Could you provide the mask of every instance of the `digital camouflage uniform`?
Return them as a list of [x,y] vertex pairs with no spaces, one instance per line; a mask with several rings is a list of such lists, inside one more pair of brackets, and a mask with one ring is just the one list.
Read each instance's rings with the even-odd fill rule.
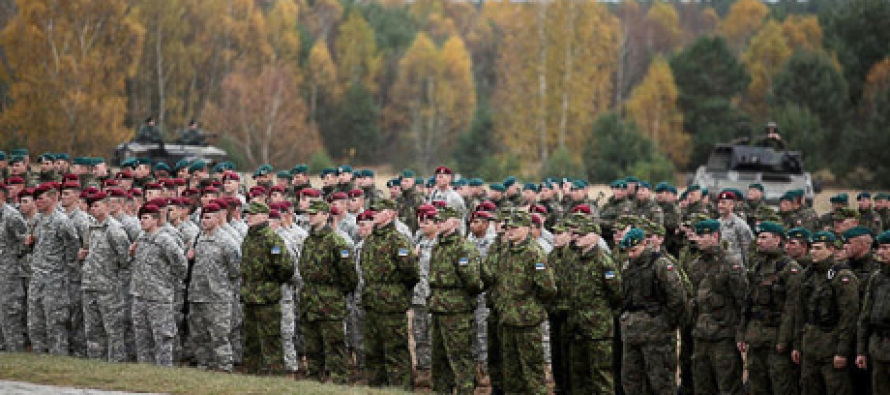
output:
[[500,346],[503,389],[505,393],[546,394],[544,369],[543,336],[540,325],[546,318],[545,304],[556,294],[556,286],[552,267],[546,261],[546,256],[534,240],[530,237],[518,243],[510,243],[498,258],[496,277],[494,284],[493,297],[500,325]]
[[[477,297],[477,306],[474,312],[476,339],[474,343],[473,354],[478,368],[482,370],[480,374],[487,372],[488,351],[487,338],[487,321],[490,313],[487,304],[486,292],[481,292]],[[474,244],[484,265],[490,250],[495,241],[497,235],[492,225],[488,229],[485,235],[481,237],[477,237],[471,233],[467,236],[468,240]]]
[[619,272],[609,255],[596,245],[575,255],[574,272],[568,284],[567,296],[570,300],[570,306],[567,322],[567,333],[571,334],[572,346],[569,351],[570,377],[570,386],[572,394],[611,394],[614,390],[613,359],[613,338],[615,333],[613,312],[619,307],[621,297]]
[[125,343],[126,334],[125,307],[122,295],[120,275],[123,270],[128,270],[130,263],[128,253],[129,241],[125,232],[119,223],[110,216],[101,222],[93,220],[88,230],[88,254],[83,262],[81,287],[83,294],[83,312],[88,358],[121,363],[127,359]]
[[33,351],[37,353],[49,352],[56,355],[69,355],[70,298],[69,279],[73,270],[70,266],[76,262],[76,253],[81,246],[76,231],[66,216],[59,211],[54,210],[48,214],[39,214],[33,232],[35,239],[31,261],[31,276],[28,292],[28,333]]
[[[792,362],[790,354],[791,349],[799,349],[794,333],[796,311],[799,305],[797,298],[803,270],[795,261],[788,257],[781,248],[771,251],[759,251],[753,254],[747,276],[749,287],[745,311],[742,322],[743,340],[747,345],[746,363],[751,394],[798,394],[799,368]],[[777,351],[777,345],[784,349],[781,353]]]
[[867,355],[867,362],[872,371],[871,381],[873,394],[883,394],[890,393],[890,275],[888,275],[888,263],[884,263],[880,270],[874,273],[868,281],[867,290],[862,302],[862,308],[858,318],[857,355]]
[[362,302],[366,310],[365,323],[365,349],[367,377],[370,386],[397,386],[407,390],[412,390],[411,360],[408,339],[408,329],[406,313],[410,307],[412,292],[419,279],[417,260],[409,239],[395,229],[394,220],[388,224],[381,226],[377,224],[372,232],[365,240],[360,259],[361,269],[365,282],[362,292]]
[[418,229],[418,224],[415,211],[418,207],[424,203],[424,197],[414,189],[410,189],[408,190],[403,190],[399,196],[396,199],[398,218],[412,230]]
[[283,355],[286,369],[290,372],[295,372],[299,370],[300,356],[304,351],[304,345],[301,328],[298,308],[302,283],[302,278],[299,272],[299,262],[303,241],[308,235],[298,236],[289,232],[283,228],[279,227],[276,232],[283,240],[294,260],[295,275],[291,280],[281,285],[282,296],[280,300],[281,314],[281,328]]
[[686,299],[686,293],[679,274],[679,269],[668,257],[647,248],[638,258],[628,260],[622,268],[622,284],[623,306],[620,320],[622,340],[624,345],[621,378],[624,391],[629,394],[674,394],[676,390],[676,331],[682,317]]
[[343,384],[348,383],[349,375],[344,323],[347,312],[346,303],[347,295],[354,290],[359,283],[352,254],[352,247],[329,227],[328,225],[319,230],[312,229],[303,247],[299,264],[299,271],[303,280],[299,311],[308,363],[307,377],[323,382],[328,374],[334,383]]
[[859,223],[864,226],[870,229],[874,235],[881,233],[883,229],[882,217],[877,211],[871,208],[865,210],[861,209],[859,211]]
[[437,238],[429,239],[418,230],[419,236],[415,239],[418,252],[418,263],[420,280],[414,288],[412,299],[412,333],[415,347],[416,367],[417,371],[429,370],[431,366],[432,351],[431,336],[431,316],[427,304],[427,299],[430,294],[429,276],[430,272],[430,261],[433,249],[437,242]]
[[220,237],[220,231],[218,227],[211,235],[205,232],[199,234],[195,246],[195,256],[188,291],[189,314],[188,319],[191,338],[189,342],[194,348],[194,355],[198,365],[228,371],[233,368],[233,357],[230,336],[232,321],[232,302],[235,292],[235,284],[240,275],[240,257],[235,247]]
[[361,271],[359,258],[363,249],[364,241],[360,240],[356,245],[354,253],[353,265],[357,274],[357,286],[352,290],[348,296],[347,302],[348,316],[346,324],[346,331],[347,347],[354,359],[354,366],[356,370],[360,372],[364,369],[364,316],[365,315],[361,298],[361,291],[364,286],[364,277]]
[[[853,394],[848,369],[853,360],[856,332],[856,322],[859,310],[858,280],[845,264],[838,264],[830,258],[819,262],[813,262],[804,275],[801,286],[798,328],[802,323],[801,342],[801,391],[802,395],[825,394]],[[848,367],[843,369],[834,369],[833,359],[836,355],[848,358]]]
[[[84,312],[82,300],[82,289],[81,285],[82,273],[81,267],[82,262],[76,260],[72,262],[69,282],[69,290],[71,309],[69,337],[70,347],[72,355],[84,358],[87,354],[87,348],[84,323]],[[85,247],[89,241],[86,234],[91,222],[91,216],[76,207],[66,213],[70,221],[74,227],[78,236],[79,247]]]
[[489,250],[480,270],[482,279],[486,290],[486,302],[489,312],[486,322],[486,335],[487,347],[486,351],[488,372],[493,395],[504,394],[503,377],[503,362],[501,350],[501,328],[500,315],[495,304],[497,289],[496,290],[497,276],[501,269],[500,263],[509,246],[506,236],[502,235],[495,239]]
[[18,352],[24,350],[25,342],[26,296],[23,279],[26,274],[21,264],[20,259],[23,243],[28,231],[28,226],[24,218],[15,208],[4,202],[0,202],[0,340],[0,349],[11,352]]
[[652,198],[650,198],[645,200],[635,199],[634,202],[633,214],[639,217],[644,218],[659,225],[664,225],[665,214],[661,206]]
[[547,307],[551,344],[551,365],[556,393],[570,392],[570,378],[571,368],[569,357],[570,346],[575,342],[568,330],[567,321],[572,302],[569,285],[576,273],[575,267],[579,250],[571,242],[564,246],[555,247],[548,256],[547,260],[553,268],[557,289],[556,295]]
[[748,267],[747,259],[749,252],[749,248],[754,238],[753,231],[744,220],[734,213],[727,218],[719,217],[721,240],[727,244],[727,251],[734,259],[741,260],[746,268]]
[[739,327],[747,290],[744,266],[740,261],[730,256],[723,246],[719,245],[702,251],[700,256],[694,261],[688,274],[694,289],[695,322],[693,329],[694,347],[693,362],[695,394],[742,394],[742,361],[735,342],[740,339]]
[[480,277],[480,256],[473,243],[460,236],[456,229],[447,235],[439,236],[437,244],[433,248],[429,265],[429,280],[430,290],[428,306],[432,316],[432,353],[431,366],[434,373],[432,390],[438,393],[451,393],[456,389],[458,394],[474,394],[474,363],[472,349],[474,342],[473,312],[476,306],[477,296],[483,287]]
[[174,341],[177,331],[174,311],[175,295],[182,288],[187,269],[187,262],[183,252],[171,235],[158,229],[149,234],[144,234],[135,241],[137,247],[133,264],[130,292],[133,296],[132,317],[137,357],[139,363],[152,363],[162,366],[172,366]]
[[240,298],[243,306],[243,364],[248,373],[277,373],[285,371],[283,352],[281,341],[281,285],[291,280],[294,275],[294,259],[282,238],[271,229],[266,222],[249,228],[246,236],[242,243]]

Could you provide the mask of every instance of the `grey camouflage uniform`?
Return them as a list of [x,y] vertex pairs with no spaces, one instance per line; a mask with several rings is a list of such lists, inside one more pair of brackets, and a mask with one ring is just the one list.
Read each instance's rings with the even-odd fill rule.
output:
[[174,305],[176,294],[181,292],[187,268],[187,263],[184,253],[173,236],[159,229],[151,234],[144,234],[136,240],[137,246],[134,262],[130,292],[133,296],[132,316],[138,363],[152,363],[162,366],[172,366],[174,339],[176,335],[176,326],[174,312]]
[[735,214],[731,214],[729,219],[719,218],[720,226],[721,240],[728,242],[727,253],[731,256],[741,261],[747,266],[749,247],[754,238],[753,232],[745,221]]
[[355,265],[358,281],[356,288],[347,298],[347,309],[348,315],[346,321],[346,338],[348,350],[354,353],[356,369],[360,371],[364,368],[364,348],[363,344],[364,322],[364,312],[362,305],[361,293],[364,285],[364,279],[359,260],[364,240],[360,240],[356,245],[354,249]]
[[[476,335],[473,349],[473,353],[475,361],[487,369],[487,320],[490,312],[486,304],[486,292],[481,292],[477,298],[477,306],[474,313]],[[488,230],[483,237],[477,237],[471,233],[467,237],[476,247],[483,262],[487,257],[489,249],[493,244],[497,235],[494,230],[494,226],[489,226]]]
[[69,355],[70,296],[68,284],[72,270],[70,266],[76,262],[76,255],[80,246],[76,231],[69,220],[63,213],[55,210],[47,214],[39,214],[33,232],[35,239],[31,264],[32,277],[29,284],[28,299],[28,329],[33,351],[37,353],[49,352],[56,355]]
[[430,295],[429,274],[429,267],[432,250],[436,243],[436,239],[429,239],[418,230],[418,235],[415,240],[415,244],[419,250],[418,257],[420,280],[415,286],[412,298],[413,324],[413,333],[415,345],[415,353],[417,361],[416,366],[417,370],[428,370],[431,366],[431,335],[430,330],[431,316],[427,307],[427,299]]
[[[85,332],[82,297],[81,284],[82,274],[80,261],[75,261],[71,268],[69,283],[68,283],[71,307],[69,338],[71,352],[74,356],[83,357],[87,356],[87,348]],[[78,235],[79,247],[86,246],[88,242],[86,233],[93,218],[78,208],[76,207],[65,213],[75,229]]]
[[25,343],[25,336],[26,298],[23,278],[26,274],[21,265],[20,254],[24,240],[28,230],[28,226],[23,216],[14,208],[8,204],[0,202],[0,340],[0,349],[15,352],[23,350]]
[[299,329],[299,315],[297,311],[302,280],[299,271],[299,258],[305,238],[291,232],[283,228],[278,228],[277,233],[284,242],[294,260],[294,276],[290,282],[281,285],[281,292],[282,296],[280,301],[281,311],[281,332],[284,362],[288,371],[295,372],[299,369],[299,362],[303,344],[301,333]]
[[83,312],[88,358],[115,362],[122,362],[126,360],[126,350],[125,343],[126,329],[124,312],[125,307],[121,292],[120,272],[129,267],[128,252],[129,243],[125,231],[115,219],[109,217],[103,222],[92,221],[88,230],[88,254],[83,263],[82,272]]

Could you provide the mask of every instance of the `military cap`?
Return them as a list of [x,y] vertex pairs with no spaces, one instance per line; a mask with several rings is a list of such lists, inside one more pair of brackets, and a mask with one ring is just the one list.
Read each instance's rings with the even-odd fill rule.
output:
[[7,155],[5,151],[0,150],[0,161],[4,161],[7,160]]
[[81,185],[79,182],[73,181],[67,181],[61,184],[60,190],[66,190],[70,189],[81,190]]
[[532,213],[544,214],[548,214],[549,211],[546,206],[539,204],[534,204],[529,207],[529,212]]
[[23,162],[25,161],[25,157],[20,155],[12,155],[8,160],[9,163],[12,164],[16,163]]
[[829,199],[830,203],[835,204],[847,204],[849,200],[849,198],[848,194],[844,193],[840,193],[833,196]]
[[[223,198],[216,198],[209,201],[220,206],[220,208],[225,210],[229,208],[229,204],[227,200]],[[270,209],[271,211],[271,206]]]
[[587,188],[588,184],[586,181],[582,180],[578,179],[580,180],[574,180],[572,183],[572,188],[570,189],[577,190]]
[[687,194],[689,192],[698,191],[702,189],[699,184],[692,184],[687,187],[686,190]]
[[69,181],[75,182],[79,182],[79,180],[78,176],[72,173],[68,173],[63,176],[61,182],[63,183]]
[[871,199],[871,193],[866,191],[861,191],[863,192],[858,193],[856,198],[857,200],[866,199]]
[[400,174],[399,178],[411,178],[415,177],[415,175],[414,171],[408,169],[404,169]]
[[270,195],[275,192],[284,193],[286,192],[286,190],[284,186],[279,185],[275,185],[271,187],[270,187],[268,192]]
[[488,211],[480,210],[473,212],[470,219],[474,219],[478,218],[491,221],[490,220],[494,219],[494,217],[492,213]]
[[202,188],[200,191],[200,194],[203,195],[209,194],[213,193],[214,194],[219,192],[219,189],[211,186],[207,186],[209,187]]
[[169,201],[168,198],[159,197],[157,198],[152,199],[145,204],[149,204],[157,206],[159,208],[165,208],[169,205]]
[[461,219],[462,217],[461,213],[455,208],[450,206],[445,206],[438,209],[437,208],[439,219],[444,220],[451,218]]
[[571,213],[581,213],[589,215],[592,214],[592,210],[589,205],[585,204],[582,203],[575,206],[571,209]]
[[660,182],[654,187],[654,191],[657,193],[666,192],[671,192],[676,193],[676,188],[672,185],[666,182]]
[[153,166],[153,170],[156,171],[163,171],[172,172],[172,170],[169,165],[164,162],[158,162]]
[[340,166],[336,169],[336,174],[343,174],[348,173],[352,174],[354,172],[352,167],[349,165],[345,164]]
[[786,232],[786,237],[790,239],[794,239],[803,240],[809,243],[812,236],[812,233],[808,229],[801,227],[797,227],[791,229]]
[[638,188],[652,189],[652,184],[647,181],[640,181],[638,184]]
[[306,210],[306,214],[316,214],[320,212],[326,213],[330,212],[331,208],[330,204],[322,200],[316,200],[311,202]]
[[564,233],[570,231],[564,220],[560,220],[552,226],[552,232],[555,233]]
[[51,153],[44,153],[37,158],[37,162],[49,161],[51,162],[55,161],[55,156]]
[[386,210],[394,210],[397,208],[396,204],[393,200],[389,199],[380,199],[371,204],[370,209],[376,212]]
[[74,158],[72,163],[75,165],[87,166],[91,166],[92,165],[89,157],[76,157]]
[[346,200],[350,197],[347,193],[343,192],[337,192],[332,194],[331,194],[329,199],[330,201],[341,200]]
[[264,165],[261,165],[255,170],[253,174],[253,178],[255,178],[267,175],[273,172],[274,170],[271,165],[267,164],[262,164]]
[[495,191],[501,192],[505,192],[506,191],[506,187],[503,184],[499,183],[491,183],[493,184],[489,184],[489,189]]
[[453,170],[446,166],[440,166],[435,169],[434,174],[453,174]]
[[720,224],[719,221],[712,219],[707,219],[705,220],[699,221],[694,224],[694,227],[696,234],[700,235],[718,233],[720,228]]
[[514,211],[507,219],[506,227],[516,227],[531,226],[532,222],[530,213],[519,211]]
[[189,166],[190,162],[188,159],[181,159],[175,163],[173,167],[174,172],[178,172],[180,170]]
[[703,196],[708,196],[709,194],[709,190],[706,188],[702,188],[700,189]]
[[642,220],[641,229],[645,231],[647,234],[652,235],[665,236],[666,232],[664,226],[653,221],[643,218]]
[[289,179],[293,177],[289,171],[279,171],[277,172],[276,173],[276,178],[281,179]]
[[196,160],[190,164],[188,170],[189,174],[191,174],[199,171],[206,170],[207,166],[207,162],[206,162],[202,160]]
[[325,168],[323,169],[322,169],[319,175],[322,179],[323,178],[330,174],[337,174],[337,172],[335,168]]
[[161,213],[160,212],[160,208],[155,205],[151,204],[144,204],[138,211],[138,217],[141,217],[142,215],[149,214],[153,215]]
[[319,190],[311,188],[305,188],[300,191],[300,196],[305,196],[310,197],[317,198],[321,196],[321,192]]
[[390,188],[401,185],[400,184],[400,179],[396,178],[395,178],[388,180],[386,183],[386,187],[389,188]]
[[300,174],[308,174],[309,169],[307,165],[305,164],[296,164],[291,170],[291,175]]
[[273,219],[280,220],[282,217],[281,213],[278,209],[270,208],[269,219]]
[[885,231],[883,232],[877,236],[876,241],[879,244],[890,244],[890,231]]
[[769,221],[765,221],[760,223],[756,227],[755,232],[756,234],[765,233],[772,233],[780,236],[785,238],[785,233],[784,229],[782,225],[776,222]]
[[492,202],[488,200],[486,200],[481,202],[475,207],[475,211],[482,211],[493,212],[497,210],[497,206]]
[[786,192],[782,195],[781,195],[779,200],[782,201],[790,201],[792,202],[796,200],[796,198],[794,194],[793,194],[789,191],[790,192]]
[[847,219],[858,219],[860,215],[859,211],[857,209],[845,207],[841,207],[834,210],[832,215],[833,221],[841,221]]
[[833,233],[826,231],[819,231],[812,235],[811,243],[817,243],[822,242],[827,243],[831,246],[834,246],[837,240],[837,239]]
[[143,193],[141,189],[135,188],[131,188],[133,189],[128,190],[128,197],[132,198],[137,197],[142,197],[143,195]]
[[180,207],[187,207],[191,206],[191,201],[192,200],[187,197],[181,196],[183,197],[173,198],[170,201],[171,205],[174,205]]
[[373,178],[377,175],[376,174],[372,169],[365,169],[361,171],[362,177],[369,178]]
[[890,200],[890,195],[884,192],[880,192],[875,194],[874,199],[875,201],[884,200]]
[[25,182],[24,178],[17,176],[11,176],[6,179],[6,184],[9,185],[23,185],[26,183]]
[[127,158],[120,162],[120,166],[123,168],[135,168],[139,161],[135,158]]
[[620,242],[619,247],[626,250],[637,246],[642,244],[646,237],[645,232],[641,229],[633,227],[624,236]]
[[468,185],[471,187],[477,187],[482,186],[484,185],[484,181],[482,179],[478,178],[472,178],[468,180]]
[[29,155],[29,153],[28,149],[24,148],[15,148],[17,149],[13,149],[10,151],[10,155],[17,156],[23,156],[25,157]]
[[92,205],[93,203],[105,200],[105,199],[110,196],[105,192],[99,191],[97,192],[89,193],[85,196],[88,205]]
[[222,176],[222,181],[224,182],[229,180],[240,181],[240,177],[236,172],[230,171],[225,171]]
[[601,230],[599,226],[592,219],[585,217],[582,219],[576,219],[574,222],[574,232],[580,234],[584,234],[595,233],[600,234]]
[[147,191],[148,190],[160,190],[164,189],[163,186],[160,182],[149,182],[144,185],[143,189]]
[[415,184],[422,186],[423,186],[425,182],[425,178],[421,176],[418,176],[414,178],[415,182]]
[[1,180],[0,181],[0,191],[4,191],[4,192],[8,191],[6,184]]
[[789,193],[796,198],[801,198],[805,195],[805,191],[802,189],[794,189],[787,192]]
[[270,208],[265,203],[254,201],[249,204],[246,210],[248,214],[267,214],[270,212]]
[[435,176],[431,176],[427,179],[426,184],[426,186],[429,187],[433,187],[435,184],[436,183]]
[[764,188],[762,184],[760,183],[751,183],[753,184],[749,184],[748,188],[751,189],[757,189],[761,191],[762,192],[764,192]]
[[364,197],[364,192],[362,189],[356,188],[351,190],[347,193],[347,194],[349,198],[353,198]]
[[454,187],[462,187],[467,185],[467,179],[463,178],[459,179],[458,179],[451,182],[451,186]]
[[149,165],[151,164],[151,160],[152,159],[143,157],[141,158],[137,158],[136,160],[136,164],[139,165]]
[[96,165],[105,163],[105,161],[104,157],[95,157],[91,158],[92,165],[94,166]]
[[509,176],[503,180],[502,183],[505,187],[506,188],[508,188],[512,186],[518,182],[517,178],[514,176]]
[[618,227],[623,229],[629,226],[632,227],[639,227],[642,218],[635,215],[620,215],[615,222]]
[[722,200],[726,199],[731,200],[736,200],[740,198],[734,191],[727,189],[723,189],[718,195],[718,200]]
[[202,213],[216,213],[222,210],[222,208],[218,204],[214,202],[210,202],[202,207]]
[[613,181],[610,185],[610,187],[616,189],[626,189],[627,187],[627,182],[622,179],[621,179]]
[[531,183],[525,183],[523,187],[523,191],[530,190],[530,191],[539,192],[539,187],[537,184]]
[[870,229],[863,226],[856,226],[851,228],[844,232],[842,236],[845,241],[858,237],[869,235],[867,236],[874,236]]

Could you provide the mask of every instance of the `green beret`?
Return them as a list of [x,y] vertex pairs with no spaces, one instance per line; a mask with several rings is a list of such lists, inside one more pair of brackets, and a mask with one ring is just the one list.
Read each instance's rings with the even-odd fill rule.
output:
[[478,178],[472,178],[468,180],[468,185],[471,187],[479,187],[484,185],[484,183],[482,179]]
[[0,161],[4,161],[7,160],[7,155],[5,151],[0,151]]
[[778,223],[770,221],[766,221],[759,223],[756,227],[755,232],[756,234],[765,233],[772,233],[784,237],[785,235],[784,229],[782,225]]
[[620,248],[625,250],[640,245],[644,242],[646,236],[644,231],[638,228],[631,228],[624,236],[620,242],[619,245]]
[[400,174],[400,178],[411,178],[415,177],[415,173],[411,170],[407,169],[404,169]]
[[431,187],[435,186],[436,182],[436,177],[434,176],[430,176],[426,181],[426,185],[427,187]]
[[539,192],[539,187],[537,184],[531,183],[525,183],[523,187],[523,191],[530,190],[530,191]]
[[506,189],[504,185],[500,183],[491,183],[493,184],[489,184],[489,189],[495,191],[501,192],[505,192]]
[[575,190],[583,189],[587,187],[588,185],[587,181],[582,180],[578,179],[580,180],[574,180],[572,183],[572,189]]
[[709,192],[710,191],[706,188],[702,188],[700,189],[702,194],[702,195],[707,196],[708,196]]
[[135,158],[129,158],[120,162],[120,166],[123,168],[124,167],[136,167],[137,163],[137,159]]
[[10,155],[14,156],[18,155],[19,156],[26,156],[30,155],[28,149],[24,148],[18,148],[10,151]]
[[660,224],[650,220],[643,218],[642,221],[642,229],[648,234],[652,234],[660,236],[666,236],[666,230],[664,226]]
[[73,161],[74,166],[75,165],[90,166],[91,164],[90,158],[86,157],[75,157]]
[[151,158],[141,157],[136,159],[136,164],[139,165],[151,165]]
[[419,176],[414,178],[415,182],[415,184],[423,186],[422,185],[424,184],[425,180],[425,178]]
[[373,170],[369,169],[364,169],[359,172],[361,178],[362,177],[371,178],[375,177],[375,173]]
[[400,179],[398,178],[392,178],[386,182],[386,187],[389,188],[400,185]]
[[[211,174],[215,174],[222,173],[225,171],[223,163],[219,163],[215,165],[214,165],[210,171]],[[178,172],[178,170],[174,170],[177,172]]]
[[44,153],[37,158],[37,162],[50,161],[55,161],[55,156],[51,153]]
[[179,172],[180,169],[187,168],[191,162],[187,159],[181,159],[174,164],[173,168],[174,172]]
[[878,244],[890,244],[890,231],[885,231],[883,232],[877,236],[876,240]]
[[798,228],[793,228],[787,231],[786,234],[787,238],[792,239],[805,240],[808,244],[812,236],[811,232],[807,229],[802,227],[796,227]]
[[610,185],[611,188],[622,189],[626,189],[627,185],[626,181],[622,179],[623,180],[617,180],[613,181]]
[[249,204],[246,211],[250,214],[270,214],[270,209],[268,205],[264,203],[255,201]]
[[196,160],[189,165],[188,170],[189,174],[194,173],[198,171],[205,170],[207,167],[207,162],[203,161],[205,160]]
[[516,211],[513,213],[507,219],[506,227],[516,227],[531,226],[532,223],[531,216],[529,213],[521,211]]
[[267,164],[263,164],[256,169],[253,174],[253,178],[264,176],[269,174],[273,172],[274,170],[271,165]]
[[876,193],[874,197],[874,200],[878,201],[879,200],[890,200],[890,195],[884,192],[878,192],[880,193]]
[[461,219],[462,217],[461,213],[455,208],[450,206],[445,206],[437,209],[439,219],[443,220],[451,218]]
[[701,187],[697,184],[692,184],[687,187],[686,190],[687,194],[689,192],[697,191],[701,190]]
[[858,200],[863,199],[871,199],[871,193],[866,191],[863,191],[858,194],[856,199]]
[[234,171],[236,167],[233,161],[225,161],[218,164],[223,170]]
[[307,174],[309,170],[308,166],[304,164],[298,164],[292,168],[291,173],[292,175],[297,174]]
[[856,226],[844,232],[842,236],[844,240],[849,240],[854,238],[868,235],[869,236],[873,235],[870,229],[863,226]]
[[660,182],[654,186],[654,191],[657,193],[665,192],[670,190],[671,185],[669,183],[665,182]]
[[516,184],[517,180],[516,177],[512,176],[508,176],[502,183],[505,188],[509,188],[515,184]]
[[634,176],[629,176],[624,179],[625,182],[630,183],[639,183],[640,181],[640,179]]
[[353,172],[353,168],[349,165],[342,165],[336,169],[336,174],[354,173]]
[[638,184],[638,188],[652,189],[652,185],[647,181],[640,181]]
[[764,188],[762,184],[758,183],[753,183],[748,186],[749,189],[757,189],[761,191],[762,192],[764,192]]
[[169,165],[164,162],[158,162],[153,166],[153,170],[156,171],[163,171],[172,172],[172,170]]
[[779,200],[782,201],[788,201],[792,202],[796,200],[796,197],[790,192],[786,192],[781,196]]
[[309,206],[306,211],[307,214],[315,214],[321,212],[326,212],[326,213],[330,211],[330,204],[322,200],[314,200],[310,202]]
[[458,179],[451,181],[450,185],[453,187],[457,188],[458,187],[462,187],[467,185],[467,180],[464,178],[460,178],[462,179]]
[[330,174],[336,174],[336,169],[334,168],[323,168],[320,173],[320,177],[324,178],[326,176]]
[[840,193],[829,198],[831,204],[847,204],[849,200],[849,198],[848,194],[844,193]]
[[292,177],[290,172],[288,171],[278,171],[276,174],[276,178],[281,179],[289,179]]
[[371,211],[393,210],[398,209],[394,200],[388,199],[380,199],[373,202],[370,207]]
[[833,246],[837,239],[833,233],[826,231],[820,231],[813,234],[811,241],[813,243],[822,242],[827,243],[832,246]]
[[694,224],[694,227],[696,234],[700,235],[718,233],[720,228],[720,224],[719,221],[712,219],[708,219],[706,220],[699,221]]
[[13,164],[19,162],[24,162],[25,160],[25,156],[19,155],[13,155],[9,158],[8,162],[11,164]]
[[102,157],[94,157],[90,160],[92,161],[92,165],[96,165],[105,163],[105,159]]

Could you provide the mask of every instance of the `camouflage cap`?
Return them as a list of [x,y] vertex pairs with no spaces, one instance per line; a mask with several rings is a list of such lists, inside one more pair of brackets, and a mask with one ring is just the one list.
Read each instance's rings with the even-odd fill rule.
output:
[[719,233],[720,225],[719,221],[712,219],[708,219],[699,221],[694,224],[696,234],[701,235],[708,234]]
[[687,227],[693,227],[696,223],[710,219],[710,216],[704,213],[692,213],[687,220],[683,222],[683,225]]
[[652,235],[665,236],[666,230],[664,226],[660,224],[650,220],[643,218],[642,221],[643,222],[641,227],[647,234]]
[[330,208],[331,208],[330,204],[322,200],[315,200],[310,202],[309,206],[306,210],[306,214],[315,214],[321,212],[330,212]]
[[246,211],[249,214],[269,214],[270,210],[269,206],[264,203],[254,201],[249,204]]
[[634,227],[638,227],[640,223],[640,217],[633,215],[620,215],[616,222],[616,226],[622,229],[629,226]]
[[526,212],[518,211],[514,211],[508,218],[505,226],[510,227],[524,227],[531,226],[532,223],[530,214]]
[[834,210],[832,216],[833,221],[842,221],[846,219],[858,219],[860,215],[858,210],[854,208],[841,207]]
[[629,230],[624,236],[620,242],[619,247],[624,250],[632,248],[642,244],[646,237],[645,232],[641,229],[634,227]]
[[462,217],[461,213],[455,208],[450,206],[445,206],[437,209],[438,213],[438,219],[445,220],[450,218],[461,219]]
[[575,233],[586,235],[592,233],[601,234],[601,230],[600,226],[596,224],[593,220],[585,217],[583,220],[579,220],[575,228]]
[[772,207],[766,204],[762,204],[755,210],[754,215],[756,220],[760,221],[764,221],[781,222],[781,218],[776,210]]
[[386,210],[393,210],[398,209],[394,200],[388,199],[380,199],[373,202],[370,207],[371,210],[376,212]]
[[569,231],[569,227],[566,224],[565,220],[561,220],[552,226],[552,232],[555,233],[564,233]]
[[780,236],[785,237],[784,227],[780,224],[776,222],[768,221],[764,221],[756,226],[755,232],[756,234],[765,233],[772,233]]

